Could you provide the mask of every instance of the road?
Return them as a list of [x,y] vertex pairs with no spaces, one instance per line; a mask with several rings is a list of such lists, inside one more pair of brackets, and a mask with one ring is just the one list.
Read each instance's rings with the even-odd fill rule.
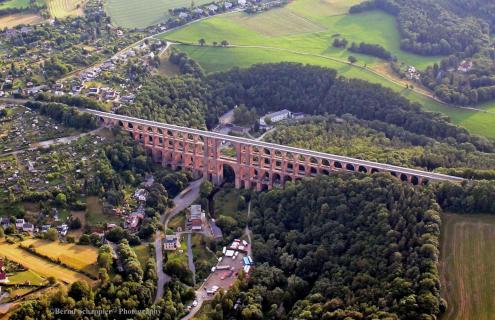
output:
[[[252,244],[251,231],[248,224],[247,223],[244,232],[245,234],[248,239],[249,246],[248,249],[248,255],[252,257]],[[249,201],[248,206],[248,214],[247,212],[248,222],[251,214],[251,201]]]
[[193,275],[193,284],[195,287],[196,283],[195,272],[196,272],[194,262],[192,248],[192,243],[191,239],[192,237],[192,233],[188,233],[187,236],[187,248],[188,262],[188,266]]
[[[164,214],[161,217],[161,221],[164,226],[164,230],[167,230],[168,224],[171,218],[172,218],[183,210],[190,206],[199,196],[200,187],[203,180],[201,178],[190,183],[189,186],[173,199],[174,207],[170,209]],[[157,290],[155,298],[155,304],[163,297],[163,286],[170,281],[171,277],[163,271],[163,257],[162,242],[163,236],[161,232],[157,232],[154,243],[155,247],[156,269],[158,279],[157,282]],[[191,257],[192,259],[192,252]]]

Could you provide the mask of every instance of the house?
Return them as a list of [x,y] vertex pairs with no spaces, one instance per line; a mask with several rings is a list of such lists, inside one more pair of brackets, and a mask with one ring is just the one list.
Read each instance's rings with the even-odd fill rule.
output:
[[24,219],[16,219],[16,228],[18,229],[22,229],[23,225],[26,223]]
[[4,230],[5,229],[10,225],[10,221],[9,218],[0,218],[0,228],[1,226]]
[[459,66],[458,69],[458,71],[465,73],[466,73],[471,70],[473,66],[473,62],[469,60],[463,60]]
[[410,80],[420,80],[420,74],[416,69],[414,66],[409,66],[407,71],[406,73],[406,77]]
[[134,194],[134,196],[137,200],[142,201],[146,201],[148,196],[148,192],[144,189],[137,189]]
[[306,115],[302,112],[298,112],[296,113],[292,113],[292,118],[295,119],[301,119],[305,117]]
[[177,249],[180,245],[178,239],[179,238],[175,235],[166,235],[165,239],[163,241],[163,250],[168,251],[173,251]]
[[182,12],[180,13],[179,13],[178,17],[182,19],[185,19],[189,16],[188,13]]
[[30,233],[34,232],[34,225],[30,223],[25,223],[24,225],[23,223],[22,229],[24,232],[28,232]]
[[191,227],[192,230],[195,231],[201,231],[202,229],[202,222],[199,220],[192,220]]
[[93,88],[89,88],[88,96],[92,95],[95,96],[99,94],[100,93],[100,89],[96,87],[91,87]]
[[7,277],[3,263],[3,260],[0,260],[0,284],[3,283],[3,284],[8,283],[8,277]]
[[56,228],[60,235],[65,236],[66,236],[69,228],[68,227],[66,224],[63,224],[61,225]]
[[208,10],[213,11],[211,12],[216,12],[218,10],[218,6],[215,5],[215,4],[211,4],[207,6]]
[[201,205],[191,205],[190,210],[191,215],[190,218],[191,221],[194,225],[194,221],[199,221],[200,224],[206,222],[205,212],[201,209]]
[[200,8],[196,8],[193,10],[191,11],[196,14],[201,15],[204,13],[204,10]]
[[140,222],[144,217],[144,215],[143,213],[135,212],[130,214],[126,217],[126,218],[124,226],[127,229],[136,229],[138,226]]
[[232,8],[233,5],[231,4],[233,3],[227,2],[224,3],[225,9],[229,9]]
[[246,5],[247,1],[245,0],[238,0],[238,5],[242,7],[244,7]]
[[265,128],[270,126],[266,123],[266,119],[269,119],[271,123],[275,123],[292,117],[292,112],[286,109],[282,110],[270,113],[267,114],[260,118],[259,121],[260,127],[264,127]]
[[51,227],[51,225],[43,225],[41,229],[41,231],[42,233],[46,233]]

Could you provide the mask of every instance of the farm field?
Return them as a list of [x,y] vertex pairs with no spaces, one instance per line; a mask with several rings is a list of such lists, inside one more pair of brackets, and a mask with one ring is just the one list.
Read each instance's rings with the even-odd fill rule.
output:
[[57,259],[61,262],[76,269],[90,273],[96,276],[98,275],[98,267],[96,263],[98,254],[97,249],[91,246],[84,246],[66,243],[62,243],[55,241],[51,241],[35,239],[30,239],[22,242],[22,246],[34,246],[35,251],[39,254],[53,259]]
[[42,17],[36,14],[11,14],[13,15],[9,15],[1,17],[0,18],[0,28],[11,28],[21,24],[35,24],[40,22],[44,20],[43,19]]
[[83,5],[86,0],[45,0],[47,6],[51,16],[58,18],[64,18],[68,16],[77,16],[83,14]]
[[190,57],[200,63],[206,72],[225,71],[235,66],[242,67],[248,67],[253,64],[260,63],[272,63],[284,61],[298,62],[299,63],[317,65],[334,69],[344,76],[351,78],[357,78],[380,84],[401,93],[404,96],[412,101],[421,103],[426,110],[434,112],[439,112],[448,116],[453,123],[465,127],[472,133],[484,136],[491,138],[495,138],[495,114],[484,113],[457,108],[445,105],[410,90],[406,90],[403,86],[393,83],[365,69],[338,62],[322,56],[301,54],[285,51],[269,49],[251,48],[219,48],[179,45],[176,47],[182,51],[187,52]]
[[442,216],[441,249],[440,269],[442,281],[442,296],[448,301],[448,310],[441,320],[491,320],[495,311],[495,268],[493,264],[495,257],[495,217],[483,215],[456,215],[446,214]]
[[[111,18],[114,25],[129,28],[138,28],[145,27],[162,22],[169,18],[169,9],[181,7],[188,7],[191,5],[191,1],[187,0],[107,0],[105,3],[105,10]],[[199,1],[194,1],[195,5],[199,5],[211,2],[210,0],[197,0]]]
[[42,285],[45,281],[46,280],[32,270],[26,270],[28,271],[19,272],[14,275],[9,277],[9,284],[24,284],[28,282],[32,285]]
[[92,284],[94,281],[82,274],[71,270],[46,260],[30,253],[25,250],[20,248],[15,244],[12,245],[5,242],[0,242],[0,256],[3,256],[10,260],[14,261],[28,267],[35,272],[42,276],[47,277],[53,276],[55,278],[67,283],[72,283],[79,280],[85,281]]

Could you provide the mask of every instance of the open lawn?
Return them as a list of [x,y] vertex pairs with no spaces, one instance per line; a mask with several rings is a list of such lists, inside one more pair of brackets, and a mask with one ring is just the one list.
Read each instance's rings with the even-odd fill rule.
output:
[[45,0],[50,14],[53,17],[60,18],[64,18],[68,16],[77,16],[83,14],[83,8],[85,0]]
[[477,134],[491,138],[495,138],[495,114],[490,114],[456,108],[448,105],[442,104],[420,94],[406,89],[402,86],[389,81],[368,70],[343,63],[320,56],[300,54],[284,51],[270,49],[250,48],[218,48],[180,45],[176,47],[182,51],[187,52],[191,58],[199,62],[207,72],[224,71],[229,69],[234,66],[245,67],[258,63],[270,63],[286,61],[297,62],[305,64],[318,65],[334,69],[344,76],[351,78],[358,78],[383,85],[401,93],[404,96],[412,101],[421,103],[426,110],[434,112],[439,112],[448,116],[453,123],[465,127],[472,133]]
[[22,246],[34,246],[35,251],[39,254],[53,259],[57,259],[64,264],[76,269],[90,273],[97,277],[98,274],[98,267],[96,263],[98,254],[97,249],[91,246],[84,246],[66,243],[62,243],[55,241],[51,241],[35,239],[30,239],[22,242]]
[[67,283],[72,283],[79,280],[85,281],[93,285],[94,281],[82,274],[59,265],[48,261],[47,260],[30,253],[23,249],[19,248],[17,244],[12,245],[5,242],[0,242],[0,256],[6,257],[8,259],[16,262],[24,266],[45,277],[53,276],[55,278]]
[[187,246],[187,242],[185,238],[187,236],[183,235],[180,244],[181,244],[180,248],[174,251],[170,251],[166,252],[168,260],[166,261],[176,261],[179,263],[187,266],[188,265]]
[[86,224],[92,226],[100,224],[111,223],[118,223],[119,219],[116,215],[110,214],[105,214],[103,211],[103,206],[100,199],[95,196],[88,196],[86,199],[86,204],[87,208],[86,215]]
[[[111,18],[114,25],[130,28],[138,28],[145,27],[165,21],[169,18],[169,9],[184,7],[188,7],[191,5],[191,1],[187,0],[107,0],[105,3],[105,9],[107,13]],[[211,0],[199,0],[194,1],[195,5],[199,5],[211,2]]]
[[43,19],[42,17],[36,14],[11,14],[13,15],[9,15],[1,17],[0,18],[0,28],[11,28],[21,24],[35,24],[40,22],[44,20]]
[[45,283],[45,279],[33,271],[31,270],[26,270],[28,271],[19,272],[12,276],[9,276],[9,284],[24,284],[28,283],[31,285],[41,285]]
[[448,309],[442,320],[486,320],[493,319],[495,312],[495,267],[494,263],[495,259],[495,217],[482,215],[456,215],[446,214],[442,216],[441,249],[440,269],[442,280],[442,296],[448,301]]

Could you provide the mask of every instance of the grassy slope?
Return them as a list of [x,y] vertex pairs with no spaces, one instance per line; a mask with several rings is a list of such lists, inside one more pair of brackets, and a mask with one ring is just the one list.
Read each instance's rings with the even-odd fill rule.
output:
[[[145,27],[165,21],[169,16],[168,10],[171,9],[181,7],[188,7],[192,4],[190,0],[107,0],[105,4],[105,9],[111,18],[114,25],[131,28]],[[210,0],[194,0],[195,5],[199,5],[211,2]]]
[[[465,127],[473,133],[495,139],[495,114],[485,114],[446,106],[391,82],[368,71],[329,59],[335,58],[345,61],[350,53],[345,50],[332,48],[332,35],[339,34],[350,41],[376,43],[383,45],[399,58],[401,62],[423,68],[437,60],[441,57],[424,57],[404,52],[399,47],[399,36],[394,18],[382,12],[369,12],[357,15],[346,15],[348,8],[360,0],[345,1],[341,0],[295,0],[285,8],[275,9],[261,14],[250,16],[243,13],[236,13],[214,17],[168,33],[162,38],[190,43],[197,43],[198,39],[203,38],[210,44],[214,41],[219,42],[226,40],[235,45],[252,46],[266,46],[298,52],[292,52],[261,48],[195,48],[183,46],[178,47],[187,52],[209,72],[229,69],[234,66],[245,67],[255,63],[290,61],[320,65],[335,69],[344,76],[362,79],[389,87],[401,93],[413,101],[422,103],[427,110],[447,114],[455,124]],[[359,58],[358,64],[371,66],[383,63],[380,59],[363,55],[353,54]],[[495,111],[495,104],[490,106]],[[311,55],[297,54],[306,53]]]
[[441,244],[442,252],[440,268],[442,275],[442,294],[447,300],[449,308],[442,320],[452,320],[456,319],[471,320],[492,320],[495,313],[495,268],[493,264],[495,257],[495,217],[491,216],[447,215],[443,216]]
[[[69,16],[83,15],[82,7],[83,7],[85,0],[45,0],[51,16],[53,17],[62,18]],[[80,8],[77,7],[79,4]]]
[[203,67],[206,71],[211,72],[229,69],[234,66],[247,67],[255,63],[263,63],[289,61],[323,66],[335,69],[341,74],[347,77],[358,78],[366,80],[374,83],[378,83],[397,91],[409,99],[422,104],[425,109],[434,112],[440,112],[448,116],[456,124],[467,128],[470,132],[492,138],[495,138],[495,132],[494,127],[495,119],[495,115],[460,109],[444,105],[433,100],[388,81],[372,73],[365,70],[340,63],[324,58],[297,54],[267,49],[245,48],[218,48],[196,47],[185,46],[181,45],[179,49],[188,53],[190,57],[200,62]]

